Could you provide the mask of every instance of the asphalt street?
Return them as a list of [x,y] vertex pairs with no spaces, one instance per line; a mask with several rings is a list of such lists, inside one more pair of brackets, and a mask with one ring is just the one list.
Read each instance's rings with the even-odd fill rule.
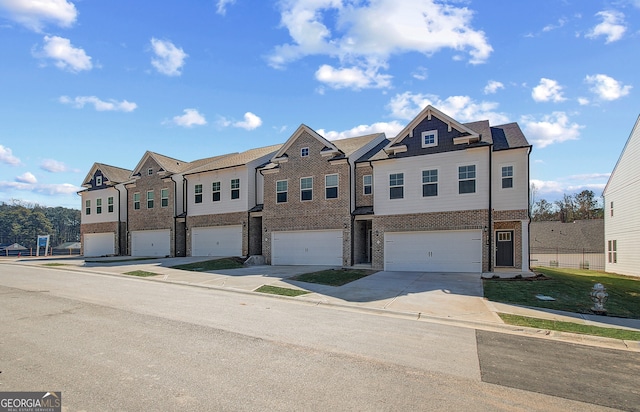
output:
[[[471,329],[323,307],[281,299],[118,277],[71,272],[57,269],[0,265],[0,311],[3,319],[0,340],[0,391],[25,390],[62,390],[64,410],[414,410],[603,410],[605,406],[636,411],[640,401],[631,384],[639,381],[638,354],[515,336],[480,332]],[[595,378],[619,384],[597,392],[583,383],[593,380],[594,370],[603,370]],[[541,379],[541,371],[565,383],[552,392],[549,385],[533,385]],[[570,361],[572,379],[561,378],[568,367]],[[567,357],[567,353],[579,352],[579,356]]]

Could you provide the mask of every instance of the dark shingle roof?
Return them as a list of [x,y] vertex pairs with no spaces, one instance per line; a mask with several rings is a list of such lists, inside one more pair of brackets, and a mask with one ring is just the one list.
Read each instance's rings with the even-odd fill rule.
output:
[[381,134],[379,133],[367,135],[331,141],[339,150],[343,152],[346,157],[350,156],[352,154],[376,138]]
[[551,249],[566,253],[586,251],[604,253],[604,219],[595,219],[593,220],[581,220],[570,223],[565,223],[558,221],[530,222],[530,244],[533,253],[537,249]]
[[514,122],[503,125],[495,126],[491,127],[491,133],[493,140],[494,146],[493,150],[496,151],[517,148],[530,147],[530,145],[522,132],[518,124]]

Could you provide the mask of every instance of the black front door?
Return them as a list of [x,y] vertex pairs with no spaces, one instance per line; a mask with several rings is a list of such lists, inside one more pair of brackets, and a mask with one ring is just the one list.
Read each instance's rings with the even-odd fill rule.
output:
[[510,267],[514,266],[514,252],[513,231],[496,231],[496,266]]

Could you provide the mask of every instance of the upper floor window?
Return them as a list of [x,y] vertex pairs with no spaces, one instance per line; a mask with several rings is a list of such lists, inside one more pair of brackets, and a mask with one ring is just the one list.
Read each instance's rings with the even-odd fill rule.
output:
[[281,180],[276,182],[276,203],[285,203],[287,202],[288,192],[288,181],[286,180]]
[[326,199],[333,199],[338,197],[338,180],[339,182],[338,174],[334,174],[330,175],[325,175],[325,193]]
[[313,177],[306,177],[300,179],[301,200],[304,201],[308,201],[312,200],[313,196]]
[[194,188],[194,202],[197,203],[202,203],[202,188],[203,190],[202,184],[196,184]]
[[154,192],[152,189],[151,191],[147,191],[147,208],[150,209],[154,207]]
[[610,203],[610,216],[613,217],[614,215],[614,203],[612,200]]
[[459,194],[471,193],[475,193],[476,189],[476,165],[470,165],[466,166],[459,166]]
[[404,178],[404,174],[402,173],[389,174],[390,199],[399,199],[403,198]]
[[91,213],[91,201],[89,200],[85,200],[85,213],[86,215],[90,215]]
[[101,199],[96,199],[96,212],[97,214],[101,214],[102,212],[102,199],[100,198]]
[[135,211],[140,209],[140,193],[137,193],[137,192],[133,194],[133,201]]
[[513,186],[513,166],[503,166],[502,169],[502,188],[512,188]]
[[98,186],[102,186],[103,182],[103,178],[102,175],[97,175],[96,178],[95,185]]
[[304,147],[302,148],[301,149],[301,157],[307,157],[309,154],[309,149],[308,147]]
[[364,175],[363,178],[363,194],[366,195],[370,195],[372,192],[372,175]]
[[153,170],[152,168],[148,168],[147,173],[147,175],[151,176],[153,174]]
[[425,131],[421,133],[421,143],[423,148],[437,146],[438,142],[438,137],[437,130],[432,130],[430,131]]
[[167,189],[161,189],[161,207],[168,207],[169,201],[169,190]]
[[429,197],[438,195],[438,169],[432,170],[426,170],[422,171],[422,189],[423,197]]
[[108,202],[107,200],[108,208],[108,213],[113,213],[114,211],[114,198],[112,197],[108,197]]
[[239,199],[240,197],[240,180],[239,178],[237,179],[231,179],[231,199]]
[[217,181],[219,182],[213,182],[212,185],[212,202],[216,202],[221,200],[221,182]]

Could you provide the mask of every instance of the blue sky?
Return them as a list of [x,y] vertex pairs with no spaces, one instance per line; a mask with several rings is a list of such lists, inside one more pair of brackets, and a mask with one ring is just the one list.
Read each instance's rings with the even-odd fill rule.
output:
[[133,170],[147,149],[185,161],[285,142],[302,122],[330,139],[383,132],[391,139],[428,103],[462,122],[488,119],[494,124],[517,121],[532,145],[531,177],[538,190],[537,197],[553,200],[588,188],[600,195],[640,112],[640,0],[595,1],[571,0],[502,1],[364,0],[285,0],[277,1],[213,0],[196,2],[97,0],[0,0],[0,202],[15,199],[49,206],[80,207],[79,186],[95,161]]

